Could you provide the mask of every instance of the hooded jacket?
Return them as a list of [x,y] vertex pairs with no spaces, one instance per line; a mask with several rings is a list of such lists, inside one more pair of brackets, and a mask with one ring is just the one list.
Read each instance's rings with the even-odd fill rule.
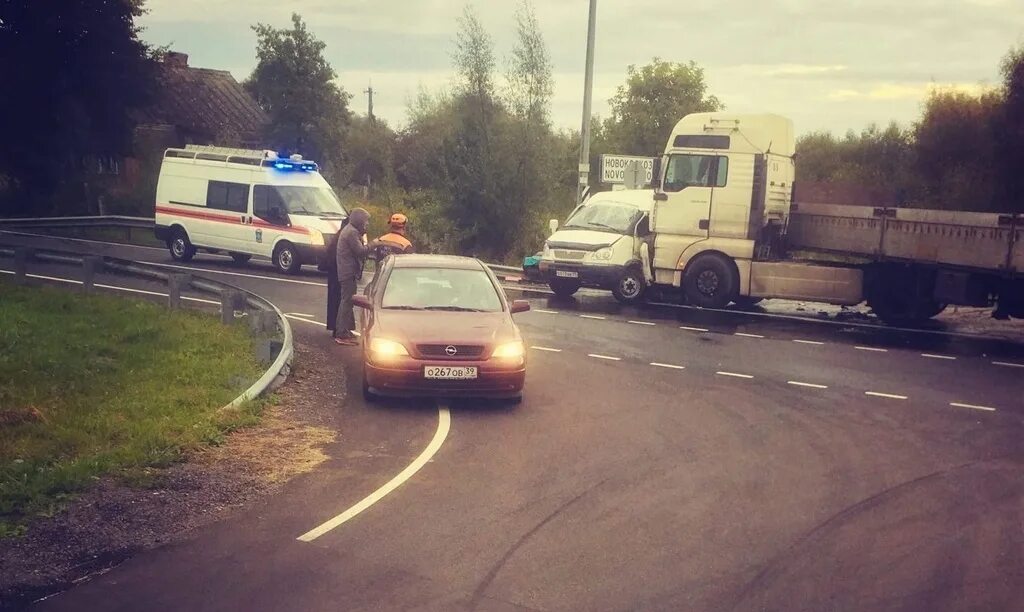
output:
[[349,215],[348,223],[339,234],[336,249],[337,278],[341,281],[361,278],[364,260],[372,250],[370,246],[363,244],[362,239],[369,221],[369,213],[361,208],[354,208]]

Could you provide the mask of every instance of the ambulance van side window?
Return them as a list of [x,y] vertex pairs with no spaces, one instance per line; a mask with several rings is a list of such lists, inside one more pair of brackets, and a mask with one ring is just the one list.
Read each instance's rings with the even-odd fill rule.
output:
[[244,184],[210,180],[208,185],[207,198],[207,208],[242,213],[248,212],[248,204],[249,184]]

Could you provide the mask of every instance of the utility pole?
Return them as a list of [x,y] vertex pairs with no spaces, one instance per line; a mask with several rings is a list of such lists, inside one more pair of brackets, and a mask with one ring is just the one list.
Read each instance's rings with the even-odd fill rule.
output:
[[375,124],[375,119],[373,111],[373,98],[374,90],[372,86],[372,81],[371,79],[367,90],[364,90],[364,93],[368,95],[368,117],[371,124]]
[[594,53],[596,21],[596,0],[590,0],[585,75],[583,111],[581,134],[581,148],[578,168],[579,174],[577,204],[581,202],[589,184],[590,160],[590,138]]

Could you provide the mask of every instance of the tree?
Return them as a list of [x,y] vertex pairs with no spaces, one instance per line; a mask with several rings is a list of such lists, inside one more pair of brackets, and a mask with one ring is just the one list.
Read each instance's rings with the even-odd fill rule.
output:
[[723,105],[714,95],[708,95],[703,69],[693,62],[684,63],[668,62],[655,57],[651,63],[638,69],[635,65],[628,66],[626,83],[619,87],[615,96],[610,99],[611,115],[605,126],[611,141],[621,154],[655,155],[664,150],[665,144],[675,124],[687,114],[722,110]]
[[8,0],[0,5],[0,79],[6,93],[0,95],[0,131],[11,150],[0,158],[0,175],[6,175],[13,188],[18,212],[43,212],[56,205],[55,198],[66,197],[63,212],[87,212],[90,199],[82,180],[95,171],[95,157],[119,157],[131,152],[134,111],[147,105],[155,95],[158,52],[141,41],[135,19],[144,12],[141,0],[66,0],[56,3],[27,0]]
[[997,120],[996,140],[995,145],[997,164],[997,197],[999,210],[1011,212],[1024,212],[1024,47],[1011,49],[1002,62],[1004,106]]
[[257,66],[244,85],[270,117],[266,137],[272,146],[285,153],[298,153],[320,162],[329,176],[340,171],[343,160],[343,142],[351,117],[348,105],[351,96],[335,83],[336,73],[324,57],[325,44],[310,33],[299,14],[292,14],[292,29],[276,29],[269,25],[259,24],[252,28],[257,34]]

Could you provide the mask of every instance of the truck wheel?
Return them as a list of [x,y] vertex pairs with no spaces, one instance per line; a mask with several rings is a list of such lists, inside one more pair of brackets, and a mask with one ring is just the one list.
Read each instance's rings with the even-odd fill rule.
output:
[[239,265],[245,264],[253,257],[249,254],[239,253],[232,252],[230,255],[235,263]]
[[717,255],[705,255],[697,258],[689,267],[683,280],[684,294],[689,303],[704,308],[723,308],[735,299],[738,283],[738,279],[734,268],[730,262]]
[[549,287],[556,296],[564,298],[572,297],[581,287],[581,283],[577,280],[569,279],[556,278],[549,281]]
[[168,242],[168,246],[172,259],[182,262],[188,262],[192,260],[196,253],[196,249],[189,239],[187,234],[184,229],[177,228],[172,235]]
[[642,274],[639,270],[633,268],[625,271],[620,277],[612,289],[612,293],[616,300],[624,304],[635,304],[643,301],[646,288],[646,284]]
[[295,248],[290,242],[282,242],[275,248],[272,259],[274,264],[277,269],[285,273],[292,274],[296,273],[302,266]]

